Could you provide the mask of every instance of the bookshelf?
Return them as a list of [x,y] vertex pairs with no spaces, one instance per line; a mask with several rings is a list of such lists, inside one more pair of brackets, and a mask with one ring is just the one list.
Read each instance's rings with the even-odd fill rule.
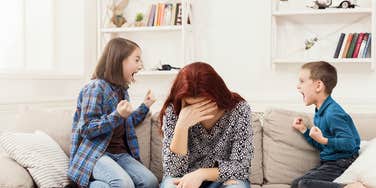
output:
[[[108,8],[112,5],[121,2],[121,0],[97,0],[97,48],[97,57],[99,58],[105,46],[110,39],[116,37],[121,37],[129,39],[136,42],[142,48],[142,57],[144,69],[137,74],[137,76],[172,76],[176,75],[178,71],[174,70],[168,71],[163,71],[155,70],[163,64],[169,64],[174,67],[182,67],[188,63],[193,59],[194,52],[193,33],[192,7],[193,5],[191,0],[130,0],[123,12],[123,14],[127,22],[120,27],[115,26],[111,21],[112,13]],[[172,22],[164,22],[155,26],[148,23],[149,18],[151,14],[153,5],[158,7],[159,3],[167,7],[167,4],[171,4],[176,11],[175,5],[180,4],[181,8],[181,23],[173,23],[174,18],[170,18]],[[138,13],[143,13],[144,17],[142,26],[134,26],[135,18]],[[188,14],[190,14],[189,18],[191,23],[188,25]],[[154,11],[157,12],[158,8]]]
[[[324,9],[315,9],[307,7],[308,1],[295,0],[281,1],[272,1],[271,20],[272,27],[271,38],[272,55],[271,59],[273,69],[277,65],[281,66],[295,64],[303,64],[310,61],[325,60],[335,65],[348,64],[352,66],[364,65],[368,66],[371,70],[375,71],[375,39],[374,34],[376,34],[376,3],[372,0],[366,0],[358,1],[358,5],[354,8],[349,8],[345,9],[332,7]],[[336,50],[337,45],[341,33],[356,33],[371,33],[370,52],[370,57],[346,58],[334,58],[334,54]],[[312,47],[306,50],[305,41],[316,38],[318,39]]]

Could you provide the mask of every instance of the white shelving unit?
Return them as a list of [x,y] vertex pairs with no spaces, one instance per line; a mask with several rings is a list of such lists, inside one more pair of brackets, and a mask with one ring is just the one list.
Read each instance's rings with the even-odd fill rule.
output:
[[122,27],[108,26],[110,17],[109,13],[106,9],[113,0],[97,0],[98,10],[97,24],[98,28],[97,43],[98,47],[97,52],[97,57],[99,58],[105,45],[111,38],[118,37],[126,38],[136,42],[142,48],[142,57],[144,64],[144,69],[136,75],[141,76],[171,76],[176,75],[178,71],[174,70],[168,71],[159,71],[155,69],[162,64],[169,64],[174,67],[182,67],[191,61],[194,57],[193,38],[193,17],[190,18],[192,24],[187,24],[188,16],[188,5],[194,6],[193,5],[191,0],[129,0],[129,3],[127,7],[124,11],[124,16],[128,23],[132,23],[136,14],[140,12],[144,13],[146,21],[151,4],[164,3],[181,3],[182,7],[182,25],[152,26],[141,26],[143,27],[127,26],[123,25]]
[[[305,6],[309,1],[295,0],[288,0],[287,5],[280,6],[284,3],[277,0],[272,2],[272,53],[272,66],[286,64],[302,64],[311,61],[323,60],[337,65],[342,64],[351,64],[354,66],[361,64],[369,65],[371,70],[375,70],[375,58],[376,48],[375,44],[376,24],[376,2],[373,0],[366,0],[358,1],[360,4],[354,8],[345,9],[339,8],[313,9]],[[371,54],[371,58],[333,58],[334,53],[341,33],[360,33],[367,32],[372,33]],[[305,50],[305,40],[315,37],[319,39],[310,50]]]

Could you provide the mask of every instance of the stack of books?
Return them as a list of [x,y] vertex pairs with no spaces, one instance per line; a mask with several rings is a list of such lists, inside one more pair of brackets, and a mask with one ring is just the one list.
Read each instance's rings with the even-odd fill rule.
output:
[[341,32],[334,55],[334,58],[370,58],[371,56],[371,33],[350,33],[346,34]]
[[[180,3],[158,3],[156,4],[152,4],[149,9],[147,18],[146,26],[164,26],[177,25],[181,25],[182,23],[182,4]],[[190,14],[188,14],[188,24],[190,24]],[[189,13],[191,12],[190,10]]]

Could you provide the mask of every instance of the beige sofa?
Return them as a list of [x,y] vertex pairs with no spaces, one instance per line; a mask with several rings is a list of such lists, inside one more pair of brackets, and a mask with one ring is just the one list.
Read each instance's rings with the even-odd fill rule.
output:
[[[255,155],[252,161],[250,178],[252,183],[252,187],[277,188],[289,187],[291,181],[319,163],[318,153],[306,142],[302,136],[291,128],[292,119],[299,115],[305,117],[305,121],[310,124],[312,114],[308,114],[276,109],[270,109],[262,113],[252,113],[252,124],[254,132]],[[36,109],[19,113],[17,119],[12,125],[0,125],[0,130],[28,132],[38,129],[44,131],[57,141],[67,155],[69,154],[72,115],[72,110],[34,110]],[[161,178],[162,174],[161,153],[161,138],[158,127],[159,125],[157,112],[153,116],[149,115],[142,124],[136,130],[138,137],[141,150],[141,159],[145,166],[152,170],[157,177]],[[33,187],[34,183],[28,172],[5,154],[0,147],[0,187]],[[362,139],[367,140],[376,137],[376,114],[352,114]]]

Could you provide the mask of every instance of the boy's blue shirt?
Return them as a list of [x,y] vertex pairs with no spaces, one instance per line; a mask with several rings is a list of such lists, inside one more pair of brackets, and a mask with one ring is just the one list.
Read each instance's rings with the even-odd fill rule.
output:
[[351,157],[356,154],[358,154],[360,142],[360,137],[351,117],[344,111],[338,103],[333,100],[329,95],[319,109],[315,109],[314,123],[321,131],[324,137],[329,139],[327,145],[321,144],[312,139],[309,135],[310,129],[309,129],[303,134],[307,141],[320,151],[320,159],[324,161],[329,161],[342,159]]

